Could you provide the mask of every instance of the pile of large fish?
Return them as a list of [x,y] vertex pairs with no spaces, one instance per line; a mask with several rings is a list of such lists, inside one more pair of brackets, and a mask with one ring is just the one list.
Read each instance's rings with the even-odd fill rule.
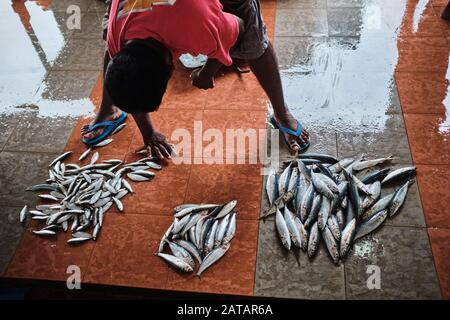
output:
[[[46,226],[38,230],[34,230],[33,233],[40,236],[54,236],[59,229],[65,232],[70,228],[73,237],[66,242],[71,243],[77,243],[97,239],[106,213],[114,204],[121,213],[124,209],[121,199],[133,191],[131,184],[124,178],[125,174],[131,181],[148,181],[156,174],[148,169],[160,170],[162,166],[154,162],[154,158],[145,157],[136,162],[124,164],[122,160],[116,159],[104,160],[98,163],[99,155],[97,151],[93,154],[89,164],[82,166],[72,163],[67,164],[63,161],[73,153],[69,151],[62,154],[52,161],[49,166],[49,177],[45,183],[29,187],[27,191],[49,192],[37,196],[51,204],[38,204],[35,209],[29,211],[28,204],[20,211],[20,221],[23,222],[29,217],[34,220],[42,221]],[[110,143],[113,139],[108,139],[93,147],[100,147]],[[90,148],[78,159],[82,161],[92,149]]]
[[[365,159],[347,158],[340,160],[328,155],[310,153],[301,155],[300,158],[285,162],[286,166],[279,176],[274,169],[267,178],[266,190],[270,208],[261,216],[261,220],[275,213],[275,222],[277,231],[283,246],[290,251],[294,246],[306,252],[309,258],[314,258],[322,238],[334,263],[339,263],[347,254],[352,246],[354,240],[361,238],[380,227],[386,219],[394,216],[399,210],[405,201],[409,185],[415,180],[410,180],[415,174],[415,167],[406,167],[391,171],[385,164],[394,159],[390,157],[369,160]],[[396,183],[399,187],[394,191],[382,196],[382,187]],[[384,165],[381,169],[367,170],[380,165]]]
[[[174,221],[164,234],[159,245],[158,251],[156,255],[178,270],[186,272],[193,272],[195,268],[195,259],[199,265],[197,276],[200,276],[204,271],[223,257],[230,247],[230,243],[235,234],[236,228],[236,213],[235,208],[237,204],[237,200],[233,200],[223,205],[215,204],[186,204],[178,206],[174,209]],[[166,244],[172,254],[163,252],[166,246]]]

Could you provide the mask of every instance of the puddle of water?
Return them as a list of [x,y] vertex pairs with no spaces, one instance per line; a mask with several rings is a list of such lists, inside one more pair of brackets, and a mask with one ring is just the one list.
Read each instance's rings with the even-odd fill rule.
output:
[[[0,103],[0,115],[19,113],[31,110],[38,110],[38,115],[44,117],[67,116],[76,116],[91,114],[94,109],[94,105],[88,98],[75,100],[67,99],[56,100],[42,98],[42,94],[45,90],[45,78],[49,69],[59,57],[66,43],[64,33],[65,23],[58,23],[55,13],[40,5],[39,1],[0,1],[0,18],[3,22],[2,26],[5,28],[0,36],[0,40],[8,45],[3,46],[0,52]],[[61,14],[64,19],[69,17]]]
[[365,6],[357,9],[359,17],[360,25],[352,25],[358,35],[354,37],[331,37],[325,41],[315,38],[307,49],[304,59],[297,64],[281,66],[283,81],[287,103],[298,118],[308,118],[316,127],[332,127],[338,131],[369,132],[379,132],[384,130],[390,109],[395,88],[393,81],[394,73],[398,58],[397,42],[398,34],[406,7],[406,1],[374,1],[365,1]]

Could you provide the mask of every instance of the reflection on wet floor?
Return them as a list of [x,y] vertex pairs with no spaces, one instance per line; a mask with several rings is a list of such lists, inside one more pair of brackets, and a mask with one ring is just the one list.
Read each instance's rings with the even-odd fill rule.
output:
[[[65,10],[57,13],[48,8],[52,1],[39,1],[12,0],[0,2],[0,18],[3,22],[4,29],[0,36],[0,40],[7,45],[3,46],[0,55],[1,64],[0,69],[0,114],[19,114],[25,110],[37,110],[40,117],[70,116],[74,117],[91,113],[95,105],[87,98],[99,72],[88,72],[89,78],[88,80],[85,72],[73,75],[74,70],[59,75],[59,81],[54,81],[58,74],[52,70],[68,44],[72,31],[68,19],[74,14]],[[64,80],[66,74],[70,78],[71,83]],[[62,87],[61,83],[67,85]]]
[[398,58],[397,45],[398,33],[407,1],[365,1],[362,7],[339,9],[329,9],[327,21],[330,37],[277,37],[276,45],[280,58],[284,86],[288,104],[300,119],[305,118],[315,126],[324,127],[332,127],[339,131],[371,131],[378,132],[384,129],[387,118],[386,113],[399,112],[399,110],[391,110],[394,95],[396,95],[393,77]]

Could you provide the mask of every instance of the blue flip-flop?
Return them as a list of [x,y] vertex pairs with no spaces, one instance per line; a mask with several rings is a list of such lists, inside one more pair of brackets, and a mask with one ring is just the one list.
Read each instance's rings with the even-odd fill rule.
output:
[[98,128],[99,128],[103,127],[104,129],[101,135],[91,139],[87,139],[83,138],[82,141],[87,145],[93,145],[98,143],[104,140],[120,125],[124,123],[127,117],[127,113],[126,112],[122,112],[122,114],[116,120],[106,121],[101,122],[91,125],[90,124],[86,132],[90,132]]
[[[271,124],[277,129],[284,133],[297,137],[300,137],[303,130],[303,127],[301,123],[297,120],[297,130],[293,130],[282,126],[277,122],[273,115],[270,118],[270,120]],[[310,141],[309,137],[307,142],[303,144],[300,143],[300,147],[299,152],[303,152],[307,150],[310,145]],[[286,143],[289,147],[289,143],[284,135],[282,135]]]

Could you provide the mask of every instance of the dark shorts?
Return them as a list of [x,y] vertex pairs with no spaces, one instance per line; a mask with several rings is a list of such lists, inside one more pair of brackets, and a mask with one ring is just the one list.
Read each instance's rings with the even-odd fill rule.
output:
[[[265,25],[262,18],[259,0],[220,0],[224,8],[224,11],[232,14],[242,19],[245,25],[245,30],[238,43],[231,49],[230,54],[233,58],[248,60],[259,58],[265,51],[269,43]],[[103,37],[106,41],[106,36],[109,14],[109,7],[103,19]],[[110,0],[107,0],[106,3],[110,4]]]

